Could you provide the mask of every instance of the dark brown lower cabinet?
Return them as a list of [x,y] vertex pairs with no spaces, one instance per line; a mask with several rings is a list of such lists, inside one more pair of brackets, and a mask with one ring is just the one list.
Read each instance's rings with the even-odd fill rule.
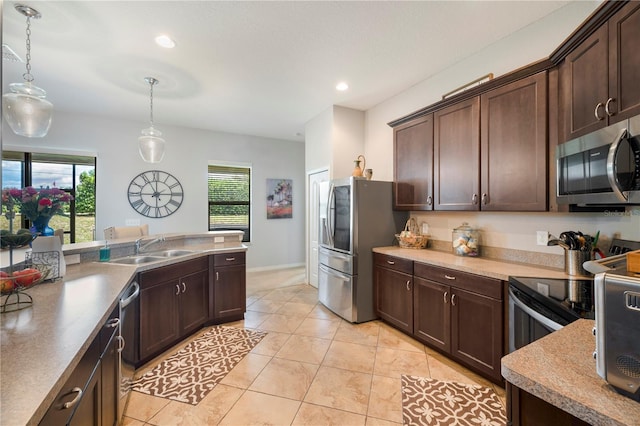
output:
[[397,328],[409,334],[413,333],[413,279],[412,275],[413,261],[393,257],[374,252],[374,270],[373,268],[375,302],[377,315]]
[[414,277],[414,335],[420,341],[444,352],[450,352],[451,348],[451,313],[449,300],[451,287],[418,277]]
[[590,424],[533,395],[507,382],[506,385],[507,407],[507,424],[513,426],[536,426],[543,425],[566,426],[586,426]]
[[208,276],[209,264],[207,256],[167,266],[140,273],[139,278],[140,289],[140,351],[137,366],[168,348],[204,325],[208,316]]
[[217,254],[212,256],[213,268],[212,286],[213,290],[211,308],[209,315],[212,323],[219,323],[244,319],[244,314],[246,310],[246,261],[244,252],[234,252],[232,253]]
[[[504,353],[504,322],[503,281],[384,255],[374,252],[374,283],[376,294],[375,302],[378,315],[385,321],[427,345],[443,353],[487,378],[499,384],[503,383],[500,371],[500,361]],[[412,275],[406,273],[412,269]]]
[[118,308],[116,307],[101,331],[91,344],[51,405],[39,425],[54,425],[113,426],[119,423],[117,416],[117,401],[119,393],[118,346],[117,334],[118,326]]

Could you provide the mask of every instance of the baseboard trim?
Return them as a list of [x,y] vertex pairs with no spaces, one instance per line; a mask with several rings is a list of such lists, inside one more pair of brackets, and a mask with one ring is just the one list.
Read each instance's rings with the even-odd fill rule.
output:
[[286,269],[290,269],[302,267],[305,267],[305,263],[296,263],[294,264],[287,264],[270,266],[262,267],[247,268],[246,272],[257,272],[270,271]]

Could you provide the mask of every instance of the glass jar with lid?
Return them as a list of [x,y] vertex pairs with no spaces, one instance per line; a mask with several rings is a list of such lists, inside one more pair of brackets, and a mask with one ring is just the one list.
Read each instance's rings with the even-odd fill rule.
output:
[[452,233],[452,245],[454,254],[460,256],[478,256],[479,252],[479,235],[478,231],[471,228],[468,223],[465,222],[460,226],[454,229]]

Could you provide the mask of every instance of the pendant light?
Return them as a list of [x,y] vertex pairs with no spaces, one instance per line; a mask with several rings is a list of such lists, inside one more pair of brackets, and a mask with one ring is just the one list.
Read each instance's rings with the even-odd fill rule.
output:
[[150,127],[141,131],[142,135],[138,138],[139,142],[139,151],[142,158],[145,162],[154,163],[162,161],[164,153],[165,140],[161,137],[162,133],[153,127],[153,86],[159,83],[159,81],[153,77],[145,77],[145,81],[150,85]]
[[28,137],[45,137],[51,125],[53,108],[52,103],[45,99],[46,92],[32,83],[34,78],[31,72],[31,43],[30,39],[31,31],[31,19],[38,19],[42,16],[38,11],[26,5],[16,4],[15,9],[20,13],[27,17],[26,38],[26,71],[23,75],[25,83],[13,83],[9,85],[11,93],[3,94],[3,115],[12,130],[18,135]]

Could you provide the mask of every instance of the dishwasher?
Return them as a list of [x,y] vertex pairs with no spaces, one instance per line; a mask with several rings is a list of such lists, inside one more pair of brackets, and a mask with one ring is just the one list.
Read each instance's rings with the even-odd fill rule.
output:
[[124,292],[119,303],[120,333],[118,337],[120,342],[119,351],[120,389],[118,409],[118,418],[121,420],[132,388],[132,383],[134,379],[135,367],[133,362],[139,341],[136,334],[137,329],[136,325],[139,321],[139,302],[138,298],[140,291],[139,284],[134,280]]

